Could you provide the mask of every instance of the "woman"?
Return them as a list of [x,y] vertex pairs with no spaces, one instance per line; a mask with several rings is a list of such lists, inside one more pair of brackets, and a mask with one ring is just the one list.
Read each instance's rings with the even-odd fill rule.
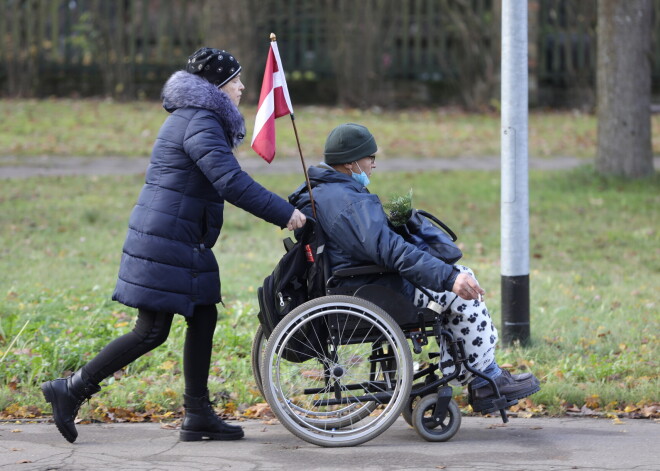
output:
[[245,133],[244,120],[237,107],[244,89],[240,79],[241,66],[231,54],[223,50],[201,48],[190,57],[185,70],[174,73],[166,83],[162,92],[163,106],[170,114],[160,129],[146,174],[146,181],[131,215],[113,300],[138,309],[137,322],[133,330],[109,343],[98,355],[71,376],[42,383],[42,390],[47,401],[52,404],[54,420],[60,433],[71,443],[77,438],[74,419],[82,402],[100,389],[99,382],[163,343],[168,336],[175,313],[185,315],[187,325],[183,364],[185,386],[184,401],[185,415],[181,428],[181,439],[188,442],[205,439],[230,440],[243,438],[243,428],[227,424],[216,416],[210,403],[207,386],[214,328],[217,321],[216,304],[221,301],[218,265],[211,249],[219,236],[223,221],[223,208],[225,200],[273,224],[292,230],[304,226],[305,216],[283,199],[262,187],[241,169],[232,152],[243,140]]

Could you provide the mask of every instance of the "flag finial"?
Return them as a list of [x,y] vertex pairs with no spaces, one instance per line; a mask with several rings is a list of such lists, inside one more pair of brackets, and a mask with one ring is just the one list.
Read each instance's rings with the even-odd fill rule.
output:
[[271,42],[272,42],[276,41],[276,36],[275,34],[271,32],[270,37]]

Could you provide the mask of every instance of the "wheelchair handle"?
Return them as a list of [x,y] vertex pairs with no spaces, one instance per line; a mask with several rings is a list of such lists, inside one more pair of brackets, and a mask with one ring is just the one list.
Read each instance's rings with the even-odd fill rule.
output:
[[432,214],[424,210],[416,209],[417,213],[429,219],[442,228],[451,238],[454,243],[457,239],[456,234],[444,223]]

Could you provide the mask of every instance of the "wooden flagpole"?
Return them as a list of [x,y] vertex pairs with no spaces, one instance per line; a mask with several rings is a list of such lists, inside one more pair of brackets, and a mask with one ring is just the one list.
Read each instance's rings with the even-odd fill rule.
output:
[[[306,185],[309,193],[312,212],[314,219],[316,219],[316,213],[315,204],[312,191],[311,185],[308,174],[303,155],[301,147],[298,133],[296,125],[294,113],[291,111],[290,115],[295,135],[300,157],[303,170],[305,177]],[[271,32],[270,37],[271,42],[276,42],[276,35]]]
[[302,152],[298,135],[294,114],[292,113],[290,114],[293,126],[298,148],[305,177],[307,188],[309,193],[312,212],[314,219],[316,219],[316,215],[315,204],[314,200],[310,181]]

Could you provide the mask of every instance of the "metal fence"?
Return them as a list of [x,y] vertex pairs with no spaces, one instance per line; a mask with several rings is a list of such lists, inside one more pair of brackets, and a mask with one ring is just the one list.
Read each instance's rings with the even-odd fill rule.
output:
[[[156,98],[167,75],[183,65],[188,54],[202,45],[239,44],[237,54],[245,68],[251,72],[252,87],[258,86],[270,31],[277,31],[280,49],[292,89],[300,89],[298,101],[337,101],[349,104],[416,102],[446,103],[456,99],[469,106],[479,106],[498,94],[501,0],[94,0],[0,0],[0,94],[5,96],[98,95]],[[530,82],[533,102],[541,104],[569,104],[592,99],[594,86],[596,59],[596,0],[530,0]],[[660,90],[660,33],[654,35],[653,85]],[[657,12],[660,0],[654,0]]]

